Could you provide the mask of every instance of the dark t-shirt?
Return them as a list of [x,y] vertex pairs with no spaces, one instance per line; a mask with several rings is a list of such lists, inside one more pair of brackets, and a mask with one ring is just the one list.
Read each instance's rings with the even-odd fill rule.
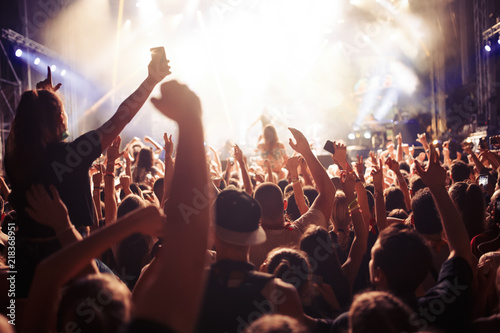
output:
[[[57,189],[62,200],[67,207],[71,221],[76,227],[93,225],[97,218],[92,200],[88,170],[92,163],[101,153],[101,139],[97,131],[90,131],[77,138],[75,141],[67,143],[63,142],[54,143],[47,146],[46,159],[44,164],[40,166],[39,173],[35,176],[36,181],[47,186],[53,184]],[[19,218],[18,222],[20,234],[30,237],[46,237],[54,235],[52,228],[38,224],[29,217],[24,210],[26,203],[26,189],[13,189],[13,198]]]
[[418,316],[414,315],[410,320],[414,320],[413,324],[419,329],[425,329],[429,326],[436,327],[448,332],[466,332],[470,331],[471,296],[472,298],[471,286],[473,278],[473,273],[471,268],[467,261],[461,257],[452,257],[443,263],[439,275],[438,282],[433,288],[429,289],[425,295],[418,299]]
[[[408,305],[415,310],[410,317],[410,323],[415,327],[415,331],[424,331],[430,328],[437,328],[446,332],[470,332],[471,297],[472,297],[471,287],[473,276],[472,270],[467,261],[461,257],[453,257],[444,262],[440,271],[437,284],[432,288],[422,297],[417,299],[417,304],[414,303],[415,298],[409,299],[409,297],[399,297]],[[346,312],[335,319],[332,332],[343,332],[348,330],[348,313]]]

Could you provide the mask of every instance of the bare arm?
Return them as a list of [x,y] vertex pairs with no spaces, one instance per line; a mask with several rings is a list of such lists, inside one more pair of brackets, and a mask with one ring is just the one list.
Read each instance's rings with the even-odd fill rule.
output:
[[[368,226],[364,222],[359,206],[356,203],[350,207],[350,212],[355,234],[355,235],[347,260],[342,266],[342,270],[348,281],[352,292],[353,285],[361,264],[363,257],[367,250],[368,230]],[[348,202],[355,202],[356,198],[355,192],[354,191],[356,179],[354,172],[351,171],[346,173],[345,181],[343,184],[343,188]]]
[[264,165],[267,173],[266,178],[267,178],[266,181],[268,182],[275,183],[274,178],[273,172],[270,161],[266,159],[265,161],[264,159]]
[[399,163],[389,158],[386,162],[387,166],[394,172],[397,178],[398,183],[399,187],[403,193],[404,194],[404,198],[406,209],[407,212],[411,211],[411,199],[409,190],[405,180],[401,172],[399,167]]
[[250,176],[248,172],[247,166],[244,159],[243,154],[241,150],[238,145],[234,145],[234,152],[235,158],[238,162],[241,171],[243,183],[244,184],[245,192],[251,196],[253,195],[253,187],[251,181]]
[[7,186],[3,177],[0,177],[0,184],[1,194],[2,198],[6,201],[8,200],[8,197],[10,193],[10,190],[8,186]]
[[162,148],[162,146],[157,142],[149,136],[145,136],[144,138],[144,142],[147,142],[154,146],[154,151],[157,155],[158,154],[161,152]]
[[[301,132],[293,128],[289,128],[296,141],[296,144],[290,138],[290,146],[304,157],[308,165],[316,185],[319,194],[310,209],[317,209],[321,211],[327,221],[331,215],[335,193],[335,187],[331,181],[326,171],[311,150],[308,141]],[[323,227],[327,227],[324,224]]]
[[[160,99],[153,98],[152,102],[163,114],[177,122],[179,129],[179,137],[174,174],[171,190],[175,195],[170,195],[165,205],[165,211],[168,218],[165,235],[165,246],[157,253],[158,269],[140,295],[136,295],[137,317],[152,320],[162,324],[175,331],[190,332],[194,326],[203,291],[205,253],[207,246],[207,240],[209,217],[210,196],[205,191],[211,183],[206,172],[199,170],[206,170],[206,163],[201,116],[201,105],[198,97],[185,86],[173,81],[162,84]],[[164,304],[170,300],[176,300],[176,306],[170,307]],[[196,200],[201,197],[207,200],[202,205]]]
[[102,212],[101,205],[100,192],[100,188],[102,180],[102,174],[101,172],[97,172],[92,176],[93,182],[93,190],[92,192],[94,205],[96,209],[97,215],[99,222],[102,218]]
[[156,207],[149,207],[134,211],[121,219],[114,224],[100,229],[81,241],[75,242],[42,261],[37,267],[25,311],[30,314],[23,323],[20,332],[47,332],[55,330],[55,324],[58,296],[61,287],[71,279],[80,271],[88,265],[93,258],[99,255],[112,245],[136,232],[145,233],[156,236],[162,228],[163,218]]
[[119,152],[121,140],[120,135],[116,138],[108,149],[107,154],[107,161],[106,172],[104,176],[104,180],[105,186],[104,185],[105,197],[105,216],[106,224],[110,224],[116,221],[117,217],[117,204],[115,188],[115,173],[114,175],[115,167],[115,163],[116,159],[120,157],[125,152]]
[[172,157],[174,147],[172,139],[172,135],[168,136],[166,132],[164,135],[165,147],[164,145],[165,153],[165,170],[164,181],[163,196],[161,204],[160,202],[162,208],[164,208],[165,203],[168,198],[174,174],[174,163]]
[[309,169],[307,163],[303,157],[300,157],[300,173],[302,176],[304,180],[304,184],[307,186],[314,186],[313,181],[310,175]]
[[421,165],[416,161],[417,172],[424,182],[429,188],[432,194],[439,212],[450,250],[450,257],[459,256],[464,258],[469,264],[474,272],[476,268],[476,263],[471,252],[469,238],[465,226],[459,213],[452,201],[446,189],[445,180],[446,182],[446,170],[440,166],[438,156],[432,144],[431,146],[429,164],[425,172]]
[[372,170],[372,173],[374,185],[375,214],[376,220],[377,225],[380,232],[387,227],[387,216],[386,212],[385,201],[383,193],[383,168],[382,159],[379,159],[379,166],[374,166],[374,170]]
[[396,157],[396,160],[399,164],[399,162],[403,161],[403,146],[402,136],[400,132],[396,137],[397,139]]
[[297,206],[301,215],[305,214],[309,209],[306,203],[304,198],[304,194],[300,180],[298,174],[297,168],[299,164],[299,156],[294,156],[289,158],[288,158],[287,162],[286,167],[290,174],[292,183],[295,200]]
[[137,89],[128,98],[123,101],[114,115],[97,130],[101,138],[101,148],[103,152],[120,133],[123,129],[134,117],[147,100],[154,87],[170,73],[170,68],[168,65],[168,61],[159,63],[151,61],[148,67],[148,76]]

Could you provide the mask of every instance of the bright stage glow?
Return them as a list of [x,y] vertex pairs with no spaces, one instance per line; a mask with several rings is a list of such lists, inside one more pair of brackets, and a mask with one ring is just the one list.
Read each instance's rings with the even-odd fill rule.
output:
[[364,133],[363,137],[366,139],[371,139],[372,136],[370,132],[369,133],[368,131]]
[[354,133],[349,133],[348,135],[348,139],[351,140],[355,140],[356,136]]
[[36,65],[39,65],[41,60],[40,59],[39,57],[36,57],[34,61],[35,66]]
[[[371,116],[379,120],[389,116],[400,95],[412,96],[420,85],[411,62],[428,63],[422,45],[430,34],[422,28],[422,20],[410,12],[404,1],[368,0],[334,1],[266,0],[242,1],[224,0],[212,2],[174,0],[170,1],[146,0],[125,3],[124,19],[117,25],[117,6],[110,6],[110,2],[98,0],[78,0],[71,3],[47,28],[44,35],[51,36],[48,46],[60,54],[64,61],[58,66],[72,69],[64,79],[73,80],[77,71],[99,88],[91,91],[94,95],[84,98],[94,103],[104,97],[103,112],[81,113],[82,123],[102,123],[147,75],[151,47],[165,46],[172,72],[170,79],[180,80],[198,94],[203,103],[206,141],[218,147],[228,140],[254,145],[261,131],[258,119],[265,111],[277,127],[280,140],[285,142],[289,136],[288,126],[297,127],[307,136],[323,142],[329,137],[347,137],[355,122],[361,123]],[[145,104],[135,124],[125,128],[124,137],[151,134],[160,141],[164,131],[175,132],[175,126],[156,111],[149,102]],[[364,88],[358,90],[357,83],[366,80]],[[115,86],[112,79],[115,66],[117,75]],[[365,13],[354,17],[352,11]],[[84,126],[76,132],[92,129]]]
[[53,65],[50,67],[52,72],[55,72],[57,70],[57,66],[55,65]]
[[17,57],[21,57],[23,53],[24,52],[20,49],[17,49],[15,52],[15,56]]
[[64,68],[61,72],[61,76],[65,76],[67,72]]

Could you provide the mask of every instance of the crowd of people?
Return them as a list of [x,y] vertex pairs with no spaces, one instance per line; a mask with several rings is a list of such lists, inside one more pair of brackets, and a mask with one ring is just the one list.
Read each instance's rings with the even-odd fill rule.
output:
[[[324,168],[300,129],[290,128],[290,155],[271,124],[266,124],[255,148],[261,158],[251,162],[237,144],[227,163],[222,163],[216,148],[205,149],[200,100],[188,87],[172,80],[161,84],[161,96],[150,101],[164,115],[178,124],[178,138],[165,133],[163,146],[147,136],[122,145],[120,133],[147,101],[153,89],[171,72],[167,61],[156,59],[150,63],[148,77],[119,107],[114,115],[100,127],[66,143],[68,118],[49,71],[47,79],[22,95],[6,145],[5,176],[0,183],[2,218],[1,302],[4,315],[0,317],[0,332],[420,332],[500,332],[500,206],[499,154],[484,148],[476,152],[469,145],[462,149],[452,140],[439,146],[428,144],[425,133],[417,137],[425,151],[417,155],[398,134],[382,153],[349,157],[345,145],[335,141],[331,167]],[[8,296],[13,284],[7,279],[15,271],[15,296]],[[7,308],[13,302],[17,311],[14,320]]]

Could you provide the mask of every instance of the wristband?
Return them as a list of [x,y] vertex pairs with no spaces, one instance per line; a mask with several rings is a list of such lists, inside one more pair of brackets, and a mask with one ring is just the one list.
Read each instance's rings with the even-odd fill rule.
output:
[[357,212],[355,211],[361,212],[360,207],[358,206],[349,211],[349,213],[352,217],[352,213]]
[[358,199],[357,198],[355,199],[348,205],[348,209],[351,209],[351,207],[354,203],[358,204]]
[[113,172],[107,172],[106,171],[105,176],[112,176],[114,179],[115,176]]
[[361,206],[357,205],[354,207],[349,209],[349,213],[351,213],[357,209],[360,209],[360,207]]
[[291,179],[292,183],[297,183],[299,180],[299,178],[297,177],[292,177]]

